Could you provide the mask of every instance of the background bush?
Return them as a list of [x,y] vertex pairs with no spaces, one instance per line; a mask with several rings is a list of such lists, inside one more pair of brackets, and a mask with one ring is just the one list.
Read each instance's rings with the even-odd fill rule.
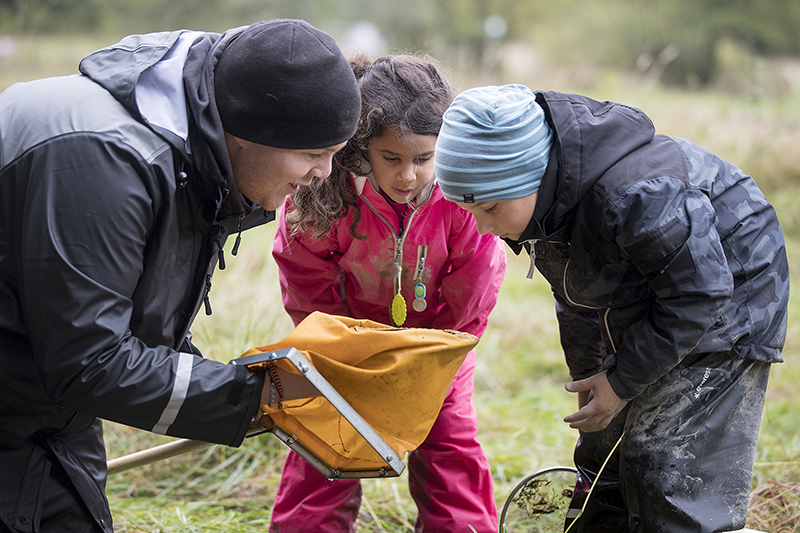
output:
[[338,34],[367,21],[379,31],[388,49],[425,50],[448,62],[480,69],[498,46],[514,42],[537,47],[556,63],[580,63],[656,72],[666,83],[687,87],[705,86],[721,80],[729,66],[720,56],[720,48],[730,44],[740,51],[744,76],[757,77],[755,59],[800,55],[800,3],[795,0],[693,0],[564,0],[557,2],[547,0],[357,0],[169,0],[0,0],[0,32],[16,35],[88,32],[115,35],[184,28],[220,31],[257,20],[281,17],[302,18]]

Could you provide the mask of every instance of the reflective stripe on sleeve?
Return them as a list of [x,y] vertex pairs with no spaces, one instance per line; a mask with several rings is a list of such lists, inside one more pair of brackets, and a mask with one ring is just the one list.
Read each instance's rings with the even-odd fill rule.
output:
[[193,367],[192,362],[194,356],[191,354],[180,352],[178,362],[173,388],[170,399],[157,424],[153,427],[152,432],[160,434],[165,434],[176,418],[184,402],[189,386]]

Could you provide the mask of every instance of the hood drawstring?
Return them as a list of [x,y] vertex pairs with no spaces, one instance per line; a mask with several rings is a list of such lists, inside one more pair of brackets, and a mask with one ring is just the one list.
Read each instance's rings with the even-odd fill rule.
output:
[[231,252],[234,257],[238,254],[238,250],[241,243],[242,223],[242,217],[239,217],[237,225],[237,234],[235,242]]
[[[211,315],[210,295],[209,295],[211,288],[211,274],[208,274],[206,280],[205,292],[203,299],[206,314]],[[231,252],[235,257],[238,253],[238,249],[241,243],[242,223],[242,217],[239,217],[237,224],[237,237]],[[221,245],[218,251],[218,266],[219,270],[225,270],[226,264],[224,252],[224,248]],[[222,231],[224,232],[224,227]]]

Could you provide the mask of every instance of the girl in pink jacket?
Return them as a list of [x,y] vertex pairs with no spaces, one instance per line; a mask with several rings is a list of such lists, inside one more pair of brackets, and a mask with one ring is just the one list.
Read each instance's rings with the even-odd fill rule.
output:
[[[493,236],[479,234],[472,216],[444,198],[434,179],[433,153],[443,114],[452,100],[452,91],[433,63],[413,56],[386,56],[369,63],[364,57],[350,61],[362,90],[362,111],[357,133],[337,157],[332,175],[296,192],[282,211],[273,251],[278,266],[284,306],[296,324],[314,310],[401,326],[461,330],[480,336],[494,307],[506,265],[503,243]],[[477,415],[471,398],[474,384],[475,351],[466,358],[449,391],[441,411],[427,439],[408,457],[409,489],[418,509],[415,532],[470,532],[470,526],[480,533],[497,531],[497,516],[489,462],[477,440]],[[271,533],[354,531],[362,493],[359,480],[328,480],[292,451],[287,458],[272,514]]]

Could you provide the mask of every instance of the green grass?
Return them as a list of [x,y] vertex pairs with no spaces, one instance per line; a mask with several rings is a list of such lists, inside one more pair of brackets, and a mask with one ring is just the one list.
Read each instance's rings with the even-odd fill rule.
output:
[[[575,397],[562,389],[568,375],[559,346],[551,290],[537,273],[532,280],[525,279],[528,258],[509,255],[509,269],[488,329],[478,347],[475,400],[480,419],[480,438],[493,467],[498,507],[521,478],[543,467],[570,463],[576,434],[560,420],[575,409]],[[249,439],[239,450],[218,446],[112,476],[107,491],[119,532],[158,531],[170,532],[266,530],[286,448],[270,434]],[[200,315],[192,332],[207,357],[226,361],[249,348],[283,338],[291,329],[291,323],[281,308],[275,266],[269,254],[274,226],[270,225],[244,234],[238,258],[226,254],[228,268],[215,276],[211,301],[215,313],[210,317]],[[800,381],[800,370],[796,363],[800,342],[798,300],[792,296],[789,339],[785,353],[787,364],[774,365],[763,422],[753,486],[755,490],[771,482],[787,483],[800,478],[800,416],[793,402],[795,384]],[[363,481],[364,497],[358,531],[412,532],[416,512],[407,490],[405,473],[401,478]],[[170,440],[109,423],[107,440],[111,458]],[[797,231],[788,236],[791,257],[800,253]],[[791,192],[795,199],[800,199],[799,190]]]
[[[498,507],[521,477],[547,466],[570,463],[576,434],[560,420],[576,408],[576,400],[562,388],[568,377],[559,345],[552,298],[540,275],[526,280],[527,258],[510,256],[509,270],[489,326],[478,347],[475,400],[480,419],[480,438],[493,467]],[[111,476],[106,488],[118,532],[266,531],[286,448],[270,434],[249,439],[238,450],[217,446]],[[776,207],[786,232],[793,285],[797,288],[800,253],[800,171],[800,105],[793,99],[755,101],[742,97],[702,92],[679,92],[644,86],[621,76],[608,75],[584,93],[596,98],[622,101],[644,109],[654,120],[660,132],[690,138],[736,163],[755,176]],[[227,361],[250,348],[283,338],[293,326],[281,307],[276,268],[269,254],[273,225],[245,233],[239,256],[226,255],[228,268],[215,275],[211,299],[214,315],[200,316],[192,330],[206,357]],[[800,413],[795,406],[796,384],[800,382],[800,303],[795,290],[790,301],[790,317],[784,364],[774,366],[766,403],[753,482],[754,491],[772,497],[768,512],[762,504],[747,524],[759,530],[797,531],[797,522],[779,525],[798,513],[799,491],[786,492],[800,477]],[[15,81],[76,72],[77,58],[114,40],[87,36],[80,38],[21,38],[17,56],[0,58],[0,90]],[[412,532],[416,513],[403,477],[363,481],[364,498],[359,519],[359,532]],[[113,458],[173,440],[114,424],[106,424],[108,456]],[[575,90],[555,83],[545,87],[538,80],[502,80],[527,83],[536,89]]]

